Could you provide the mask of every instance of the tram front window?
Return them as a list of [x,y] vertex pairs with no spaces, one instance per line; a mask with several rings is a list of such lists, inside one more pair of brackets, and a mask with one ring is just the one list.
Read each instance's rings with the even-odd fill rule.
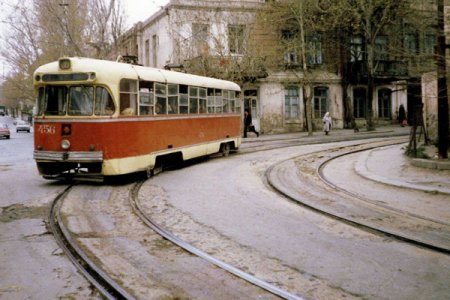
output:
[[39,110],[40,108],[39,114],[42,114],[42,112],[46,115],[62,116],[66,114],[66,110],[67,100],[66,102],[67,94],[67,87],[63,86],[47,86],[44,92],[40,90],[39,95]]
[[69,98],[69,115],[78,116],[88,116],[93,114],[94,92],[94,88],[91,86],[74,86],[70,87]]

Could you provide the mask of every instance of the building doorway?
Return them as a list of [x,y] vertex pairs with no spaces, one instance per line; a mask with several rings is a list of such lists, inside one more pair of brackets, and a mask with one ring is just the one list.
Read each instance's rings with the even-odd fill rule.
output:
[[392,109],[391,90],[387,88],[383,88],[378,91],[378,117],[381,119],[386,119],[390,120],[392,115]]
[[255,124],[255,129],[260,132],[260,125],[258,111],[258,91],[255,89],[251,89],[249,90],[245,90],[244,93],[244,110],[248,108],[248,110],[252,116],[252,120],[254,126]]

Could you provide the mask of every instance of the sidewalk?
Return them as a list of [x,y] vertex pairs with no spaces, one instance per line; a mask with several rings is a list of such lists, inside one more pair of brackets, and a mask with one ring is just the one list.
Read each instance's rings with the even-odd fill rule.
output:
[[352,129],[334,129],[327,135],[321,131],[314,131],[312,136],[308,136],[308,132],[280,133],[282,134],[261,134],[257,138],[255,134],[251,133],[248,134],[248,138],[242,138],[242,143],[249,143],[257,141],[265,141],[280,140],[301,138],[305,138],[317,140],[321,140],[324,142],[333,141],[337,138],[341,139],[342,138],[352,139],[367,138],[382,136],[402,136],[400,135],[408,136],[410,132],[410,127],[402,127],[398,125],[391,125],[385,126],[377,127],[375,131],[368,131],[364,128],[359,129],[359,132],[356,132]]

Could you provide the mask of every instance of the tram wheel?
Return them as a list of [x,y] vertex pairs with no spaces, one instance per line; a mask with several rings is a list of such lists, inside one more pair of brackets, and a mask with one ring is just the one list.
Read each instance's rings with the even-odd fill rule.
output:
[[220,151],[224,157],[225,157],[229,156],[230,150],[230,144],[228,143],[226,143],[221,145],[221,149]]

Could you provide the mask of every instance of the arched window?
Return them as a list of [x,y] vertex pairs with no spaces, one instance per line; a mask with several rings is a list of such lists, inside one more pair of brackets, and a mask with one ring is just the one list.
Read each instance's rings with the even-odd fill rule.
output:
[[391,90],[387,88],[383,88],[378,91],[378,114],[379,118],[384,118],[391,119],[391,110],[392,112],[391,105]]
[[324,87],[323,86],[319,87],[315,87],[314,90],[314,117],[317,119],[321,119],[328,110],[329,112],[329,107],[328,102],[329,104],[328,98],[329,90],[328,92],[328,87]]

